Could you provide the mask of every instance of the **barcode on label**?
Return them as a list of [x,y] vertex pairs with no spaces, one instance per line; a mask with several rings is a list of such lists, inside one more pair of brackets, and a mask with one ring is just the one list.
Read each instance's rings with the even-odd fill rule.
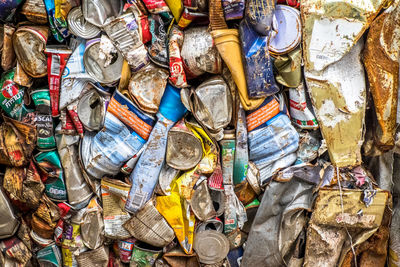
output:
[[142,205],[147,195],[147,193],[143,193],[138,191],[137,189],[136,191],[133,198],[132,203],[133,206],[136,207],[140,208]]
[[59,76],[60,74],[60,59],[59,55],[53,54],[52,54],[51,71],[51,75],[55,75]]

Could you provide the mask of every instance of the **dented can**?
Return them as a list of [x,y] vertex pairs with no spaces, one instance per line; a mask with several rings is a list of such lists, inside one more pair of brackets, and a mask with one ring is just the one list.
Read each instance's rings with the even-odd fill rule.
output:
[[0,239],[2,239],[10,237],[16,232],[20,223],[19,222],[17,218],[14,214],[13,208],[2,188],[0,190],[0,209],[2,216],[0,216]]
[[72,9],[71,9],[67,16],[68,26],[69,30],[75,35],[82,38],[87,39],[91,39],[96,37],[101,32],[100,28],[99,28],[87,21],[85,19],[83,15],[81,7],[76,7]]
[[98,131],[103,128],[106,114],[107,106],[110,99],[109,95],[93,88],[85,93],[84,95],[80,97],[77,107],[77,114],[82,124],[86,130],[93,131]]
[[20,26],[16,31],[13,36],[13,40],[14,50],[16,54],[18,61],[21,65],[25,72],[29,75],[34,78],[38,78],[46,76],[47,72],[47,59],[44,53],[45,46],[47,41],[48,33],[48,28],[44,26]]
[[121,71],[122,67],[123,59],[122,55],[118,52],[111,55],[112,58],[110,62],[103,56],[100,55],[101,51],[101,41],[100,37],[95,39],[89,40],[86,44],[86,46],[83,58],[84,64],[86,70],[95,80],[105,84],[110,84],[118,80],[121,76]]
[[123,0],[83,0],[82,3],[82,12],[84,17],[87,21],[100,28],[106,25],[112,19],[118,17],[122,13],[123,9]]
[[193,132],[186,127],[185,123],[182,119],[169,131],[168,135],[166,157],[166,163],[171,167],[181,170],[187,170],[192,168],[196,166],[200,161],[203,155],[202,144],[199,138],[195,136]]
[[134,245],[135,245],[136,239],[134,238],[131,238],[127,239],[118,241],[118,245],[120,256],[121,262],[125,263],[129,263],[131,259],[132,254]]

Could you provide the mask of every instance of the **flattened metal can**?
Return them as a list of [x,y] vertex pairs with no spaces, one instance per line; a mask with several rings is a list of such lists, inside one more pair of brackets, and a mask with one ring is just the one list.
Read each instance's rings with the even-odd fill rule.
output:
[[101,51],[100,50],[101,41],[100,37],[95,39],[90,40],[86,43],[86,47],[83,59],[85,68],[86,70],[95,80],[105,84],[110,84],[119,80],[121,76],[121,72],[123,63],[123,59],[122,55],[118,52],[112,55],[111,63],[106,61],[110,61],[100,55]]
[[107,108],[110,98],[110,96],[97,90],[93,88],[80,97],[77,108],[77,113],[82,124],[86,130],[93,131],[98,131],[102,129],[104,125],[105,117]]
[[153,64],[149,64],[149,65],[135,73],[131,77],[129,84],[129,93],[132,98],[139,107],[144,111],[153,114],[157,113],[166,85],[167,85],[168,73],[165,69],[158,67]]
[[36,256],[40,265],[43,266],[53,267],[57,267],[61,266],[62,262],[62,258],[60,250],[58,246],[54,243],[53,244],[42,249],[37,252]]
[[181,55],[183,60],[185,72],[188,76],[188,78],[193,78],[201,75],[206,72],[216,74],[221,73],[222,67],[222,61],[217,49],[214,44],[211,36],[206,27],[195,27],[184,31],[184,39],[181,51]]
[[144,243],[136,243],[134,247],[132,253],[131,261],[129,267],[153,267],[156,260],[162,252],[162,248],[160,248],[154,247]]
[[184,120],[182,120],[177,123],[171,129],[168,134],[167,146],[166,157],[166,163],[171,167],[180,170],[187,170],[192,168],[196,166],[200,161],[203,155],[202,144],[199,138],[195,136],[193,132],[186,127]]
[[217,231],[213,230],[207,230],[196,233],[194,240],[194,249],[198,255],[200,262],[206,264],[215,264],[221,261],[228,255],[229,249],[229,242],[225,235]]
[[86,20],[94,25],[98,27],[103,27],[114,18],[118,17],[122,13],[123,9],[123,0],[82,0],[82,12]]
[[47,40],[48,34],[48,28],[44,26],[21,26],[16,31],[13,36],[13,40],[14,50],[16,54],[18,61],[21,65],[25,72],[29,75],[34,78],[38,78],[46,76],[47,72],[47,58],[44,52]]
[[84,16],[83,15],[81,7],[76,7],[72,9],[71,9],[68,15],[67,19],[68,23],[68,27],[71,33],[79,37],[86,39],[91,39],[96,37],[101,31],[98,27],[85,20]]
[[30,21],[36,24],[46,24],[47,22],[47,14],[45,5],[43,0],[27,0],[23,5],[21,10],[21,14],[25,15],[29,21]]

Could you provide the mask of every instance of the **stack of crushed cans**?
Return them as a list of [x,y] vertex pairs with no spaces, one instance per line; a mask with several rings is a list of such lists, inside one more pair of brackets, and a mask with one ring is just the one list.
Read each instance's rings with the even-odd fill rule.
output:
[[165,267],[239,267],[309,266],[314,267],[400,266],[400,143],[399,116],[400,0],[169,0],[0,0],[0,89],[0,266],[83,267]]

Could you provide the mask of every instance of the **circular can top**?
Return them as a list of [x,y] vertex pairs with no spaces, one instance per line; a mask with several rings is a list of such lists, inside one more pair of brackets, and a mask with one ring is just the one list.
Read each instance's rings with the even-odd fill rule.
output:
[[215,230],[205,230],[195,234],[194,243],[194,249],[197,253],[199,257],[200,262],[206,264],[214,264],[219,262],[223,260],[227,255],[229,251],[229,242],[225,235]]
[[82,11],[80,7],[75,7],[69,12],[67,17],[68,25],[69,30],[75,35],[82,38],[87,39],[91,39],[97,36],[101,31],[98,27],[86,21],[83,15]]
[[276,36],[270,41],[269,48],[270,52],[278,55],[285,54],[291,51],[297,47],[301,40],[301,27],[300,12],[296,9],[286,5],[276,5],[275,13],[274,13],[277,32]]
[[123,63],[123,58],[119,51],[114,55],[114,58],[109,65],[105,65],[107,59],[100,58],[100,38],[89,40],[86,44],[86,48],[83,59],[85,68],[89,75],[93,77],[97,81],[104,84],[110,84],[119,80],[121,76],[122,65]]

